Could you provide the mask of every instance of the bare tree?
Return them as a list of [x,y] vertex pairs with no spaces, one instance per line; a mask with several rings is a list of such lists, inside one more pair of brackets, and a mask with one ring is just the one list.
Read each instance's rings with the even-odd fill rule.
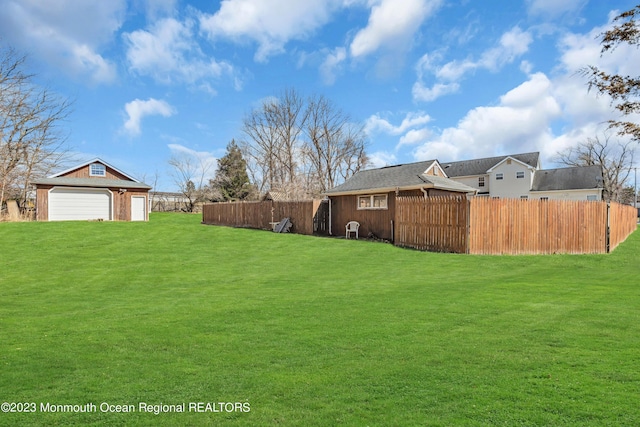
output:
[[242,147],[247,163],[249,175],[261,193],[271,190],[285,191],[290,198],[306,198],[316,196],[347,178],[362,168],[367,162],[365,151],[366,140],[362,125],[355,122],[323,96],[304,99],[293,89],[286,89],[279,98],[268,99],[244,118],[243,131],[245,136]]
[[172,169],[171,174],[175,183],[186,200],[185,207],[186,212],[193,212],[199,202],[204,201],[205,191],[205,185],[208,181],[207,177],[212,173],[213,165],[210,159],[190,153],[184,153],[171,157],[168,162]]
[[299,138],[302,132],[301,125],[305,121],[302,115],[304,102],[298,93],[292,89],[286,89],[279,98],[269,98],[245,117],[242,130],[245,137],[242,143],[243,153],[246,157],[249,173],[261,192],[273,189],[282,189],[289,186],[297,181],[300,163],[300,143]]
[[310,175],[315,183],[314,193],[319,194],[333,187],[340,182],[348,178],[365,166],[368,161],[365,151],[366,145],[366,138],[363,126],[353,122],[349,116],[336,107],[325,96],[310,98],[307,109],[306,131],[307,139],[304,151],[306,157],[311,164]]
[[610,137],[607,133],[602,139],[597,136],[557,154],[556,161],[569,166],[588,166],[597,165],[602,168],[603,178],[603,198],[607,201],[615,201],[623,203],[625,199],[625,183],[629,177],[633,164],[635,144],[631,141],[625,143],[620,141],[612,142]]
[[59,98],[46,89],[39,88],[32,83],[33,75],[26,74],[23,70],[26,60],[25,56],[18,56],[12,48],[0,49],[0,207],[8,197],[19,199],[23,203],[27,198],[29,183],[33,178],[46,175],[63,161],[68,151],[64,148],[65,139],[58,126],[70,113],[71,105],[70,101]]

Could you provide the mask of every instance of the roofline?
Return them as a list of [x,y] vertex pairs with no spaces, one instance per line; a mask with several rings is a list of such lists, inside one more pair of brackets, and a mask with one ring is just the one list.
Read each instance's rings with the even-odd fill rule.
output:
[[508,156],[506,156],[501,160],[493,166],[486,171],[487,173],[491,173],[497,166],[510,159],[515,161],[528,168],[534,170],[537,168],[517,159],[511,155]]
[[154,187],[149,186],[149,185],[139,181],[131,181],[134,186],[126,185],[130,181],[121,180],[114,180],[102,179],[98,181],[89,183],[70,182],[68,183],[55,181],[60,179],[75,180],[83,180],[89,178],[73,178],[57,177],[53,178],[41,178],[30,181],[30,184],[35,185],[41,185],[62,186],[84,188],[118,188],[145,189],[150,190]]
[[460,193],[467,194],[473,192],[477,192],[477,190],[470,187],[473,191],[459,191],[434,185],[433,183],[425,183],[420,185],[403,186],[397,187],[392,187],[374,188],[358,190],[344,191],[328,193],[322,193],[323,196],[331,197],[334,196],[357,195],[369,194],[384,193],[399,191],[413,190],[428,189],[440,189]]
[[63,171],[50,176],[47,178],[56,178],[60,176],[93,163],[99,162],[112,169],[135,182],[142,183],[142,182],[117,168],[103,160],[97,157],[93,159]]

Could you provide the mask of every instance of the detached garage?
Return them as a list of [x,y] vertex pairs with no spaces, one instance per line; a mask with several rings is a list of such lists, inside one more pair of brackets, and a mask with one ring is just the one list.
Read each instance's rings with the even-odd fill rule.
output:
[[36,187],[36,219],[42,221],[89,220],[116,221],[148,221],[148,193],[151,187],[139,181],[105,162],[100,159],[90,161],[46,178],[36,180],[32,182]]

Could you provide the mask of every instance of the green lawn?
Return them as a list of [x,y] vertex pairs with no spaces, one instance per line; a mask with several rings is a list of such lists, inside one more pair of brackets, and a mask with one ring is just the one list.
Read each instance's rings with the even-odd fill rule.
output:
[[[63,223],[0,223],[0,402],[35,402],[37,413],[0,413],[0,425],[73,425],[434,426],[607,426],[640,426],[640,233],[636,232],[611,254],[501,257],[424,253],[383,244],[200,225],[200,216],[154,213],[148,223],[71,222]],[[46,405],[96,405],[95,413],[41,412]],[[183,404],[187,413],[140,413],[140,405]],[[101,412],[100,404],[134,405],[135,412],[127,413]],[[217,412],[189,412],[189,403],[213,402]],[[217,402],[239,403],[244,411],[227,412]]]

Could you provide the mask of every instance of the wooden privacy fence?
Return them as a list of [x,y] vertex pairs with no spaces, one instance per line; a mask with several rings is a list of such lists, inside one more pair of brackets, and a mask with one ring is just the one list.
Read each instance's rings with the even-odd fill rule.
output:
[[203,223],[207,224],[272,230],[273,223],[278,222],[285,218],[289,218],[293,225],[291,232],[308,235],[326,232],[326,220],[317,218],[318,212],[324,212],[322,200],[306,200],[304,201],[273,201],[251,202],[228,202],[207,204],[203,205]]
[[539,200],[499,199],[475,198],[471,201],[469,252],[475,254],[542,254],[565,253],[606,253],[607,219],[607,204],[603,202]]
[[636,229],[636,212],[633,207],[612,203],[584,201],[532,200],[475,198],[468,200],[464,198],[440,198],[398,197],[396,203],[395,226],[395,245],[425,250],[477,254],[542,254],[565,253],[605,253],[612,250]]
[[466,253],[468,246],[468,225],[469,205],[465,199],[449,197],[434,197],[430,198],[418,197],[397,197],[396,202],[394,245],[430,251]]
[[628,205],[623,205],[616,203],[611,203],[609,211],[609,251],[613,250],[631,234],[637,227],[637,216],[638,212],[635,207]]

